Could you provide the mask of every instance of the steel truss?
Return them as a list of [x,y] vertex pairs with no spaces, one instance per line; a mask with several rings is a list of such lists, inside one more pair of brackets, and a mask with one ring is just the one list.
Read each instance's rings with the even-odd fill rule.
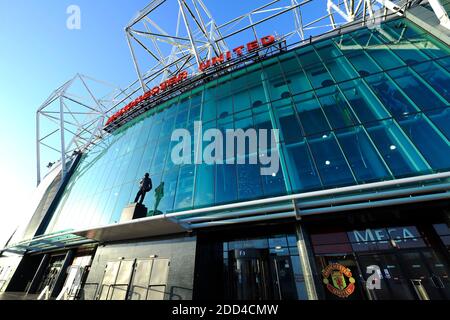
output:
[[[361,25],[373,25],[390,13],[403,15],[409,7],[423,3],[439,2],[441,0],[273,0],[227,22],[218,24],[205,4],[205,0],[153,0],[150,4],[138,13],[124,29],[137,75],[137,80],[131,84],[116,97],[119,103],[109,110],[109,116],[151,88],[173,76],[182,70],[188,70],[192,76],[199,73],[199,63],[228,50],[236,44],[240,45],[246,41],[251,41],[265,35],[268,29],[273,30],[273,24],[283,34],[277,39],[289,41],[291,48],[311,38],[353,22],[361,21]],[[157,23],[161,6],[175,3],[173,31],[166,30]],[[290,29],[280,30],[279,21],[289,21]],[[324,10],[317,10],[318,2]],[[440,15],[444,18],[446,14],[444,10]],[[166,10],[164,16],[167,21]]]
[[[176,0],[178,5],[175,29],[171,32],[162,28],[155,20],[158,16],[158,8],[164,4],[168,4],[167,0],[154,0],[133,19],[125,29],[127,39],[142,92],[146,92],[151,85],[156,85],[182,70],[190,70],[190,74],[196,74],[201,62],[212,58],[230,50],[233,37],[248,31],[253,38],[245,38],[251,41],[267,35],[258,30],[263,25],[277,18],[290,16],[288,21],[293,21],[292,28],[288,33],[282,36],[287,39],[297,35],[299,41],[306,38],[306,30],[313,28],[328,16],[306,22],[301,8],[309,4],[314,0],[273,0],[249,12],[220,25],[216,21],[208,9],[203,0]],[[154,63],[143,74],[139,56],[136,52],[137,48],[146,53],[145,60],[150,60]]]
[[[427,0],[272,0],[261,6],[222,24],[218,24],[205,4],[205,0],[153,0],[150,4],[138,13],[125,29],[126,36],[135,68],[137,73],[140,90],[144,92],[182,70],[190,70],[190,74],[196,74],[201,61],[208,60],[230,49],[230,43],[233,43],[233,37],[248,33],[245,37],[250,41],[266,35],[260,30],[267,30],[267,26],[279,19],[286,21],[292,21],[290,30],[283,30],[283,38],[292,42],[304,40],[313,35],[315,30],[328,31],[339,27],[344,24],[360,20],[365,24],[375,23],[377,19],[393,12],[399,15],[403,15],[406,9]],[[174,30],[170,31],[163,28],[157,22],[159,9],[163,6],[176,3],[176,22]],[[448,15],[438,0],[428,0],[434,10],[442,25],[449,26]],[[323,13],[311,14],[317,10],[317,5],[319,1],[323,3]],[[144,66],[144,61],[151,61],[150,66]],[[136,89],[131,93],[137,93]],[[142,53],[138,54],[139,49]]]
[[[102,129],[108,110],[117,103],[115,99],[120,90],[113,85],[78,73],[71,79],[55,90],[51,94],[36,112],[36,142],[37,164],[37,184],[41,182],[42,147],[57,153],[62,169],[63,177],[66,173],[66,167],[69,160],[78,153],[83,152],[88,148],[102,139],[104,133]],[[54,163],[50,163],[46,166],[50,168]],[[43,123],[45,121],[45,130]]]
[[[106,132],[102,130],[106,118],[145,92],[183,70],[188,70],[192,76],[198,74],[200,63],[227,51],[238,45],[266,36],[267,25],[272,31],[279,20],[290,22],[290,30],[279,30],[283,36],[276,35],[279,40],[285,40],[291,43],[300,43],[322,33],[338,28],[345,24],[360,21],[362,25],[369,25],[377,22],[389,13],[403,15],[408,8],[415,5],[428,2],[443,26],[450,29],[450,21],[448,15],[439,0],[272,0],[227,22],[219,24],[215,19],[205,4],[205,0],[152,0],[149,5],[139,12],[125,28],[126,37],[138,78],[123,91],[108,85],[117,94],[99,99],[95,96],[86,84],[87,80],[104,83],[82,75],[78,75],[53,92],[39,109],[36,116],[37,146],[37,171],[38,183],[41,178],[41,145],[59,153],[64,172],[66,163],[74,151],[84,151],[94,143],[100,143]],[[174,30],[168,30],[156,22],[161,5],[175,5]],[[70,87],[77,81],[81,81],[91,99],[91,103],[87,104],[68,94]],[[44,135],[40,130],[40,121],[44,118],[51,120],[55,126],[54,130]],[[73,111],[68,105],[67,101],[78,105],[82,110]],[[53,143],[46,143],[50,138],[54,138],[59,132],[59,140],[55,138]],[[317,2],[322,6],[323,11],[317,13]],[[56,109],[50,110],[52,104],[56,105]],[[168,21],[162,21],[165,26]],[[72,136],[67,139],[66,134]]]
[[[377,21],[388,13],[394,13],[400,16],[404,14],[406,9],[414,5],[427,2],[424,0],[327,0],[327,9],[333,28],[336,28],[336,17],[338,16],[348,22],[353,22],[360,19],[363,24],[370,23],[376,23]],[[450,20],[446,11],[439,0],[427,0],[440,22],[445,28],[450,29]]]

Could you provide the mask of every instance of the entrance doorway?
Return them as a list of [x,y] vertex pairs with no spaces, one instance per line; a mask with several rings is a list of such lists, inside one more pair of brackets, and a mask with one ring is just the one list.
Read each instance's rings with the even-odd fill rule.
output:
[[270,255],[269,249],[237,249],[229,252],[229,256],[233,262],[229,264],[230,292],[232,296],[239,300],[288,300],[297,299],[293,267],[289,257],[281,257],[274,255]]
[[291,225],[281,225],[248,228],[244,225],[238,230],[231,231],[228,229],[209,231],[198,235],[194,291],[194,300],[253,300],[257,301],[272,300],[308,300],[308,295],[298,247],[298,239]]
[[41,292],[47,287],[50,292],[52,291],[56,283],[57,278],[62,268],[65,256],[66,255],[57,255],[59,256],[55,256],[51,257],[50,261],[47,267],[39,285],[37,292],[39,293]]

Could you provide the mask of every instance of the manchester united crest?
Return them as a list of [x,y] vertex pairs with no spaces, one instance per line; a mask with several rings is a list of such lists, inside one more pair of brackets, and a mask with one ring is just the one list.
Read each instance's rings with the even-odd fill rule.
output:
[[341,298],[346,298],[350,296],[354,292],[355,288],[355,279],[353,278],[351,270],[340,264],[336,263],[332,263],[325,268],[322,272],[323,277],[323,281],[329,291],[333,294]]

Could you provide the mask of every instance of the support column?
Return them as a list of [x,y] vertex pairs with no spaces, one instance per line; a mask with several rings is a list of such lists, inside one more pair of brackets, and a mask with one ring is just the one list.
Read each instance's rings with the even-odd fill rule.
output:
[[29,288],[27,292],[27,294],[36,294],[43,275],[47,267],[50,257],[50,255],[46,254],[42,259],[38,268],[34,276]]
[[297,245],[299,253],[300,262],[303,272],[308,298],[310,300],[317,300],[319,299],[317,291],[317,284],[315,279],[315,275],[316,275],[314,262],[312,260],[313,255],[308,238],[303,226],[299,222],[296,227],[297,239]]
[[66,160],[65,151],[66,153],[65,147],[66,149],[65,142],[65,136],[64,115],[64,104],[63,99],[61,96],[59,103],[60,101],[60,128],[61,148],[61,162],[62,168],[61,179],[61,183],[63,182],[67,171]]
[[197,48],[192,31],[187,17],[184,8],[185,4],[184,0],[178,0],[178,2],[181,12],[186,28],[191,45],[191,48],[195,57],[198,68],[199,67],[201,63]]
[[139,67],[137,60],[131,40],[129,32],[131,33],[132,32],[128,29],[125,30],[126,34],[127,41],[132,57],[134,66],[136,71],[138,75],[139,80],[141,87],[142,90],[144,94],[147,92],[147,86],[146,86]]
[[41,167],[40,158],[40,115],[38,111],[36,114],[36,149],[37,171],[37,185],[38,187],[41,181],[41,170],[40,165]]
[[74,250],[69,250],[71,251],[68,251],[64,259],[61,269],[58,274],[50,296],[53,298],[57,297],[61,291],[64,285],[65,280],[67,275],[67,269],[71,264],[72,263],[75,252]]

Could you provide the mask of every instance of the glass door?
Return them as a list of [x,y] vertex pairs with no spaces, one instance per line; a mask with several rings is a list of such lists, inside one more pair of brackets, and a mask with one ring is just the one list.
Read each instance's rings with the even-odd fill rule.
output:
[[239,300],[263,300],[274,299],[272,284],[273,281],[270,272],[268,260],[268,250],[248,249],[238,249],[230,252],[232,260],[234,260],[234,263],[230,264],[233,282],[232,287],[232,296],[231,298]]
[[272,278],[274,282],[275,298],[281,300],[293,300],[297,299],[297,297],[293,267],[289,256],[270,256],[270,259],[272,267]]
[[43,276],[37,292],[42,292],[46,287],[50,291],[52,290],[55,284],[60,271],[62,267],[65,256],[61,255],[62,256],[57,256],[51,257],[50,261]]
[[229,252],[233,262],[230,265],[230,270],[232,282],[231,285],[231,299],[246,300],[292,300],[297,299],[297,291],[295,281],[293,266],[291,262],[290,256],[279,256],[270,254],[268,249],[239,249]]

